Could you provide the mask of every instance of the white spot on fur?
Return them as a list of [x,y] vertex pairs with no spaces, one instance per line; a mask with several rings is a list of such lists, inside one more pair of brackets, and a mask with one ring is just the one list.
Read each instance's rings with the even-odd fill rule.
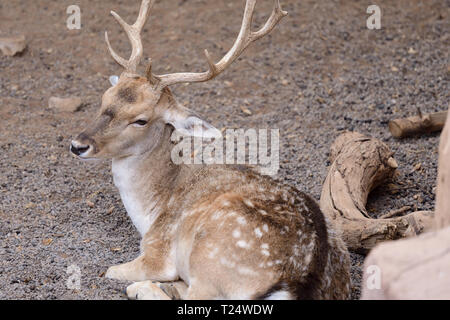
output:
[[254,231],[255,235],[259,238],[261,238],[263,234],[262,233],[261,231],[258,227],[254,229]]
[[232,233],[232,236],[235,238],[239,238],[241,235],[241,233],[239,229],[235,229]]
[[242,275],[257,275],[259,274],[252,269],[247,267],[241,267],[243,266],[239,267],[238,268],[238,273]]
[[244,203],[249,207],[254,208],[254,204],[248,199],[244,199]]
[[239,240],[239,242],[238,240],[236,244],[238,247],[245,248],[250,248],[249,242],[248,244],[247,242],[243,240]]
[[291,294],[287,291],[285,290],[282,290],[275,292],[270,295],[270,296],[265,299],[267,300],[288,300],[292,299],[292,298]]
[[291,257],[289,258],[290,264],[291,262],[294,268],[298,268],[299,266],[299,264],[295,257]]
[[212,259],[215,257],[219,250],[216,246],[212,251],[210,251],[208,256],[211,260]]
[[223,212],[219,210],[219,211],[214,212],[214,214],[212,216],[212,220],[220,220],[218,219],[222,218],[223,214]]
[[293,244],[293,252],[294,256],[299,256],[301,251],[298,245],[299,244],[295,244],[294,246]]
[[259,209],[261,210],[258,210],[260,214],[265,215],[267,215],[267,212],[265,210]]
[[264,230],[262,231],[268,232],[269,230],[268,225],[266,224],[264,224],[262,228]]
[[245,218],[241,217],[238,217],[237,220],[238,223],[242,225],[245,225],[247,223]]
[[269,247],[270,246],[266,243],[263,243],[261,246],[262,249],[268,249]]
[[304,261],[304,262],[306,265],[310,264],[312,258],[312,254],[310,253],[309,253],[305,256]]
[[223,206],[227,207],[231,205],[230,201],[226,200],[225,199],[222,203]]
[[235,262],[229,260],[223,257],[220,258],[220,263],[225,266],[229,268],[234,268],[236,264],[235,263]]
[[268,250],[264,249],[260,251],[262,252],[261,253],[266,256],[269,256],[270,254],[270,252]]

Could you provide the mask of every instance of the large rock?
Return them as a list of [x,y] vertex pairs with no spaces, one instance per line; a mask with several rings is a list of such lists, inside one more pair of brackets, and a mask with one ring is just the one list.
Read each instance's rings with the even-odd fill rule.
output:
[[436,228],[450,226],[450,112],[447,116],[446,124],[441,135],[439,151],[439,161],[438,176],[436,198]]
[[[362,285],[362,299],[450,299],[450,226],[439,231],[426,233],[414,238],[401,240],[380,244],[373,250],[367,258],[364,265],[364,275]],[[380,286],[375,287],[377,275],[381,277]]]

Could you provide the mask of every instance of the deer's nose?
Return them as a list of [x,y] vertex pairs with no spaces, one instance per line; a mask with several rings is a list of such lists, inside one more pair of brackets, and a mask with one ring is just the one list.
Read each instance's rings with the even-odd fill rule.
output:
[[72,141],[71,144],[70,149],[72,153],[78,156],[82,156],[84,154],[88,152],[91,147],[90,145],[86,144],[81,144],[80,142],[76,141]]

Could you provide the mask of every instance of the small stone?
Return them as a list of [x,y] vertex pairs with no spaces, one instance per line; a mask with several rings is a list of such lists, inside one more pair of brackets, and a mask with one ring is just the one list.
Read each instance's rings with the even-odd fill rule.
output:
[[28,209],[36,207],[36,204],[32,202],[29,202],[25,207],[25,209]]
[[51,97],[49,100],[49,108],[65,112],[74,112],[78,111],[82,104],[82,100],[81,99],[77,97],[65,98]]
[[92,201],[88,200],[86,200],[86,204],[91,208],[93,208],[95,205]]
[[51,238],[47,238],[42,241],[43,244],[48,246],[49,245],[53,242],[53,239]]
[[241,108],[242,112],[248,115],[252,115],[252,112],[247,108],[243,106],[241,106]]
[[13,56],[24,51],[27,45],[26,40],[24,35],[21,35],[16,37],[0,38],[0,49],[4,55],[9,56]]
[[399,70],[397,67],[393,66],[392,65],[391,70],[394,72],[398,72]]
[[413,171],[414,170],[415,171],[419,171],[421,168],[421,163],[417,163],[414,167]]

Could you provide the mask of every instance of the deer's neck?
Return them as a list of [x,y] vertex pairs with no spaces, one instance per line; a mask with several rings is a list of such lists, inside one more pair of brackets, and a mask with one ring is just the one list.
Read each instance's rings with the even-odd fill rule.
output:
[[168,186],[170,186],[170,182],[175,180],[179,170],[172,162],[170,158],[171,149],[170,136],[172,130],[168,125],[162,129],[160,137],[151,137],[158,141],[148,150],[139,155],[112,160],[112,171],[115,185],[119,190],[125,208],[133,223],[143,238],[166,206],[167,201],[169,194]]

